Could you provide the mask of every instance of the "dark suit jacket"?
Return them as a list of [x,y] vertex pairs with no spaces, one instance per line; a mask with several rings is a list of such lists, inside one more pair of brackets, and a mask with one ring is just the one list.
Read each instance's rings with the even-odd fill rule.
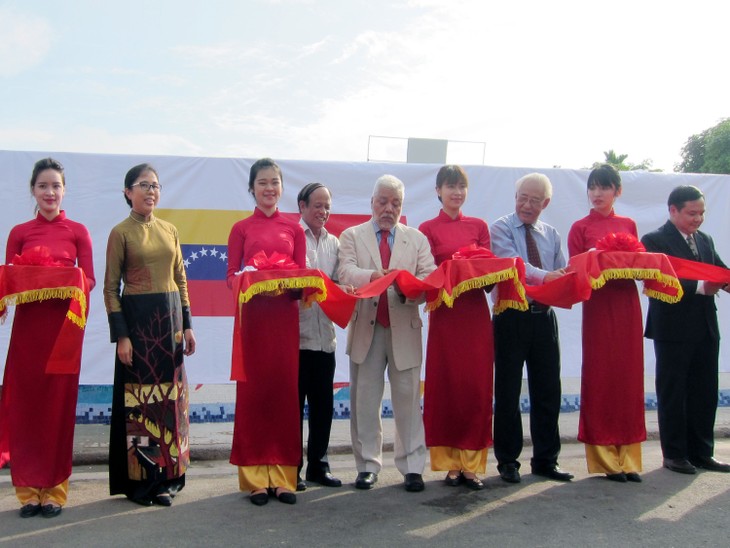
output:
[[[650,298],[646,326],[645,337],[659,341],[692,342],[700,342],[709,334],[711,338],[719,340],[720,336],[717,319],[715,297],[696,294],[698,281],[680,279],[684,294],[679,303],[669,304]],[[647,251],[660,253],[685,259],[695,260],[691,250],[685,239],[671,221],[667,221],[662,227],[643,236],[641,240]],[[726,267],[716,252],[712,238],[707,234],[697,231],[694,236],[701,262],[722,267]]]

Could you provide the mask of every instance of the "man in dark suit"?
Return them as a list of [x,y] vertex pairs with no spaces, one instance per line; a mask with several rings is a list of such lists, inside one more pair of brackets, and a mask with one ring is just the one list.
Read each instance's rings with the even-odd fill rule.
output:
[[[695,474],[697,468],[730,473],[730,465],[718,461],[713,457],[714,445],[714,425],[718,399],[718,379],[719,331],[714,297],[720,289],[726,289],[726,284],[682,279],[683,296],[679,303],[669,304],[650,298],[645,336],[654,340],[656,360],[656,386],[659,428],[664,467],[679,473]],[[701,191],[693,186],[679,186],[670,193],[668,203],[670,219],[665,225],[643,237],[642,241],[648,252],[655,252],[719,266],[726,267],[716,252],[712,238],[698,230],[704,219],[705,199]]]

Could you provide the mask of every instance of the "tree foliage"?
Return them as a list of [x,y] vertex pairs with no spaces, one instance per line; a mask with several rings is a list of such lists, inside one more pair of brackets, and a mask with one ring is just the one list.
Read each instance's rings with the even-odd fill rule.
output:
[[730,118],[725,118],[716,125],[700,133],[690,136],[681,151],[682,161],[675,166],[675,171],[689,173],[705,173],[730,174]]
[[662,171],[660,170],[652,170],[651,167],[654,162],[650,159],[645,159],[641,162],[637,164],[626,162],[629,154],[617,154],[612,148],[607,151],[604,151],[604,161],[593,162],[592,169],[594,169],[604,164],[609,164],[616,168],[619,171],[645,170],[654,171]]

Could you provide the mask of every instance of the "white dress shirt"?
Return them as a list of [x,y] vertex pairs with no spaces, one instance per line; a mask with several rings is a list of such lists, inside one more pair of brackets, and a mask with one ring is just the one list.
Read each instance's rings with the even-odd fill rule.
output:
[[[300,349],[329,352],[334,352],[336,347],[336,340],[334,324],[324,313],[316,302],[306,309],[300,301],[299,317],[300,323]],[[306,239],[306,260],[308,268],[318,269],[331,278],[336,277],[338,262],[338,256],[339,240],[322,228],[319,240],[315,237],[312,231],[304,221],[300,219],[300,224],[304,230]]]

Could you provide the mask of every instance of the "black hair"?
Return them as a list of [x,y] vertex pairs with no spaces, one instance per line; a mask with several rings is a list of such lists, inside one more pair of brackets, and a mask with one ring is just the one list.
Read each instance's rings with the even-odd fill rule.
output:
[[[133,184],[140,176],[142,174],[146,172],[153,172],[159,180],[159,176],[155,168],[150,163],[142,163],[131,168],[124,177],[124,185],[125,189],[131,189]],[[126,201],[129,206],[132,207],[132,202],[127,196],[125,191],[124,196]]]
[[702,199],[704,199],[704,195],[699,188],[691,185],[682,185],[673,189],[669,195],[667,203],[668,207],[675,206],[677,210],[682,210],[687,202]]
[[49,169],[55,170],[60,174],[63,185],[65,188],[65,174],[63,165],[58,161],[49,157],[40,160],[35,163],[33,169],[30,181],[30,189],[32,194],[34,186],[39,175],[43,171]]
[[[445,184],[456,184],[462,181],[468,188],[468,178],[463,168],[457,165],[445,165],[438,170],[436,181],[436,187],[440,188]],[[443,200],[438,196],[439,201]]]
[[317,190],[321,188],[325,188],[328,192],[331,198],[332,194],[331,191],[323,184],[318,182],[314,182],[306,185],[301,189],[297,196],[297,206],[300,202],[304,202],[308,206],[311,195]]
[[614,166],[607,164],[603,164],[592,170],[587,181],[587,188],[589,189],[595,186],[599,186],[603,188],[613,188],[617,191],[621,189],[621,176]]
[[269,168],[273,168],[278,174],[282,184],[282,189],[284,183],[282,171],[273,159],[269,158],[263,158],[256,161],[251,167],[250,172],[248,189],[251,194],[254,195],[254,185],[258,172],[263,169]]

